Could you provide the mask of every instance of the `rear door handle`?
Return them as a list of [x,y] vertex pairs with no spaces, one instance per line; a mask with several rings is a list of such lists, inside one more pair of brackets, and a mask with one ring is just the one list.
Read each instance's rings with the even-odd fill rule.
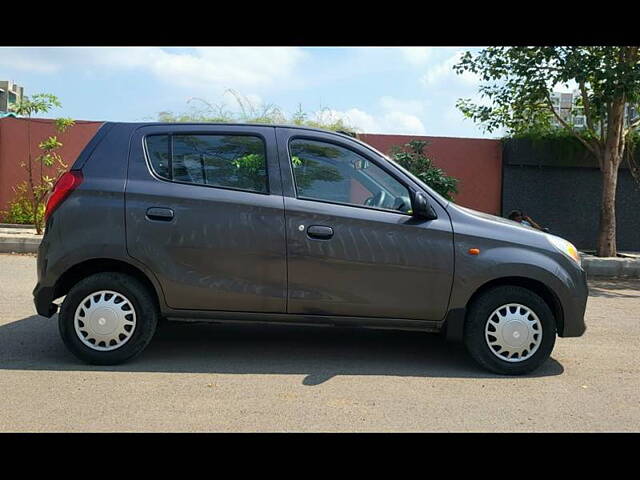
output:
[[163,207],[152,207],[147,209],[146,213],[146,217],[150,220],[157,221],[163,221],[167,222],[171,221],[174,217],[174,213],[172,209]]
[[309,237],[317,239],[329,239],[333,237],[334,233],[333,229],[328,226],[312,225],[307,228],[307,233]]

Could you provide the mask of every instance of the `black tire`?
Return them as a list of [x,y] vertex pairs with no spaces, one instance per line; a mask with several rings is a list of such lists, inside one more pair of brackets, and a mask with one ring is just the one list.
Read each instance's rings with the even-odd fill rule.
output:
[[[155,332],[159,315],[158,309],[152,293],[149,289],[132,276],[115,272],[102,272],[90,276],[82,280],[72,287],[68,293],[60,309],[58,320],[59,332],[66,347],[79,359],[90,364],[103,365],[115,365],[131,359],[142,352],[151,340]],[[82,342],[75,330],[74,323],[74,315],[80,303],[88,296],[93,293],[103,290],[112,290],[125,296],[131,302],[136,314],[136,324],[133,333],[127,342],[117,349],[109,351],[98,351],[89,347]]]
[[[469,353],[481,366],[495,373],[507,375],[520,375],[532,372],[548,359],[555,345],[556,333],[556,323],[552,312],[547,304],[540,296],[528,289],[517,286],[498,286],[488,290],[473,301],[468,310],[464,332],[464,342]],[[518,362],[509,362],[500,358],[492,351],[485,338],[485,328],[491,314],[500,307],[510,303],[518,303],[529,308],[537,315],[542,327],[542,339],[536,352],[528,358]]]

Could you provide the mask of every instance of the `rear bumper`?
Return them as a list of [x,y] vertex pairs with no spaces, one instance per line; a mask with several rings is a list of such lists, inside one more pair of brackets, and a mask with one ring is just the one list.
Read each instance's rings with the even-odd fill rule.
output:
[[56,313],[58,309],[57,305],[53,303],[54,288],[50,287],[42,287],[38,284],[33,291],[34,303],[38,314],[46,317],[50,317]]
[[55,283],[52,278],[47,278],[48,263],[49,237],[51,233],[53,225],[53,219],[51,218],[46,225],[44,235],[38,250],[37,265],[37,283],[33,291],[33,297],[36,310],[40,316],[50,317],[57,312],[58,306],[53,303],[54,297],[54,287]]

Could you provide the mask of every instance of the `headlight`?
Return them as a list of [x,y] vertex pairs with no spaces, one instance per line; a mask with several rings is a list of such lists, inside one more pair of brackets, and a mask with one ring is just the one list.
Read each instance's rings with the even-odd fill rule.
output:
[[581,258],[575,246],[571,243],[566,240],[559,237],[553,235],[547,234],[547,238],[552,245],[558,250],[572,259],[579,265],[581,265]]

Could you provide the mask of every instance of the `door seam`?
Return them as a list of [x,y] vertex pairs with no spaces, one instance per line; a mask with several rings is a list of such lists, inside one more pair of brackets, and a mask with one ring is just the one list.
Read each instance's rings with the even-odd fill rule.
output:
[[285,242],[285,313],[289,314],[289,266],[288,262],[289,258],[288,243],[288,236],[287,221],[285,201],[281,163],[281,153],[278,138],[279,129],[274,126],[274,136],[276,147],[276,159],[280,180],[281,194],[282,202],[284,238]]

